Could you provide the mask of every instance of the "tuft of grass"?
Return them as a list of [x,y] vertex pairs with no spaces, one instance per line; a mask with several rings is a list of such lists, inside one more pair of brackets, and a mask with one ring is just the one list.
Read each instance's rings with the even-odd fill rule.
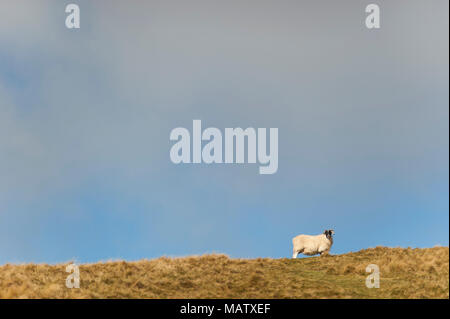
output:
[[[80,289],[70,289],[65,286],[67,274],[65,270],[68,263],[55,265],[38,264],[6,265],[0,266],[0,298],[445,298],[449,299],[449,247],[437,247],[422,249],[376,247],[346,254],[296,259],[281,258],[233,259],[219,254],[173,258],[163,257],[155,259],[130,262],[120,261],[111,261],[80,265]],[[368,264],[377,264],[380,269],[380,288],[369,289],[365,285],[366,278],[369,274],[365,271]]]

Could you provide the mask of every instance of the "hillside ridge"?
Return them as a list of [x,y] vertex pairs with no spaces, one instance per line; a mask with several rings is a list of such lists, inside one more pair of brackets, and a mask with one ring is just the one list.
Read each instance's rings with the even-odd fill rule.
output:
[[[267,258],[245,259],[234,259],[222,254],[213,254],[172,258],[164,257],[134,261],[110,261],[79,265],[80,277],[80,288],[66,288],[66,279],[69,274],[66,270],[67,263],[54,265],[40,264],[7,264],[0,267],[0,298],[449,298],[449,247],[417,248],[399,248],[377,247],[339,255],[293,259],[287,258],[275,259]],[[380,270],[380,288],[367,288],[365,284],[367,275],[366,268],[369,264],[376,264]]]

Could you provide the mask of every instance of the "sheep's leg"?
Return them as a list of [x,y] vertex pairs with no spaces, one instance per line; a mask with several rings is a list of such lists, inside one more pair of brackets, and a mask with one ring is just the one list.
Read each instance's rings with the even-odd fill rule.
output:
[[324,250],[326,251],[323,251],[319,253],[321,255],[319,256],[324,256],[328,255],[329,250]]
[[292,258],[296,258],[297,257],[299,252],[297,251],[299,250],[295,249],[293,250],[293,254]]

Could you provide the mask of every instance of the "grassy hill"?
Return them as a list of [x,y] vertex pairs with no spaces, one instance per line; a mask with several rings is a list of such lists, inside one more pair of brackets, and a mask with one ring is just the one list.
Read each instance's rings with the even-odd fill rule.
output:
[[[0,298],[449,298],[449,247],[438,247],[423,249],[412,249],[377,247],[347,254],[299,259],[272,259],[268,258],[248,259],[231,259],[224,255],[210,255],[175,258],[162,257],[157,259],[132,262],[116,261],[80,265],[80,289],[68,289],[65,285],[67,264],[52,265],[38,264],[10,265],[0,266]],[[367,289],[365,285],[366,269],[367,264],[377,264],[380,269],[380,288]]]

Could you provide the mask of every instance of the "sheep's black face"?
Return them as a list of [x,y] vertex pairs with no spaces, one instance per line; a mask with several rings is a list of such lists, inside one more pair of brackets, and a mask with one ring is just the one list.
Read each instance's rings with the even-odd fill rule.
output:
[[334,236],[334,231],[332,230],[325,230],[324,233],[328,239],[331,239],[332,237],[333,234]]

